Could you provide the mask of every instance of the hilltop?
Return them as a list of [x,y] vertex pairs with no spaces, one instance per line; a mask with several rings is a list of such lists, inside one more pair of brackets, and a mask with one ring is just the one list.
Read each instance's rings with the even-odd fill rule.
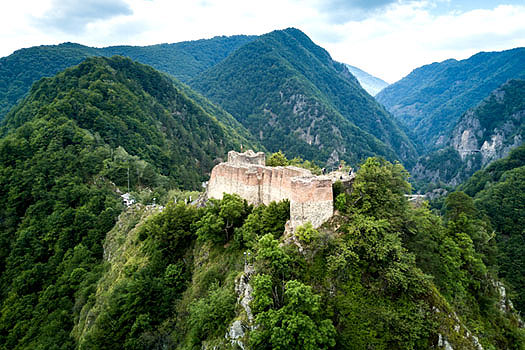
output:
[[65,43],[58,45],[38,46],[19,50],[6,57],[0,58],[0,121],[12,106],[16,104],[29,90],[33,83],[43,77],[50,77],[66,68],[76,65],[86,58],[92,56],[103,56],[108,57],[116,55],[125,56],[165,72],[182,81],[187,81],[199,73],[207,69],[226,57],[230,53],[240,46],[254,39],[256,37],[239,35],[230,37],[220,36],[210,39],[206,39],[169,44],[162,44],[146,46],[115,46],[103,48],[95,48],[73,43]]
[[399,159],[409,163],[415,159],[416,153],[411,141],[399,128],[389,114],[364,90],[343,64],[333,61],[328,52],[316,45],[302,32],[293,28],[268,33],[241,47],[225,59],[189,82],[189,85],[229,112],[253,133],[268,150],[275,151],[281,149],[291,156],[298,156],[323,162],[335,163],[341,159],[354,164],[368,156],[380,155],[392,160]]

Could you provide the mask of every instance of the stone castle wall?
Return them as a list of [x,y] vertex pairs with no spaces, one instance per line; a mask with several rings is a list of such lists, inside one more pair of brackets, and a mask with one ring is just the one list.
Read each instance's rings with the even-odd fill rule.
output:
[[256,154],[250,151],[243,153],[230,151],[228,155],[228,162],[221,163],[214,167],[209,181],[207,194],[209,198],[222,199],[224,193],[237,194],[252,204],[268,204],[273,201],[280,201],[286,199],[290,200],[290,225],[292,229],[309,221],[317,228],[333,215],[333,205],[332,180],[324,176],[315,176],[305,169],[291,166],[283,167],[265,167],[265,155],[261,152]]
[[233,151],[228,151],[228,163],[232,164],[243,165],[250,164],[254,165],[258,165],[265,166],[265,161],[266,155],[262,152],[258,152],[256,153],[249,149],[247,152],[241,153]]

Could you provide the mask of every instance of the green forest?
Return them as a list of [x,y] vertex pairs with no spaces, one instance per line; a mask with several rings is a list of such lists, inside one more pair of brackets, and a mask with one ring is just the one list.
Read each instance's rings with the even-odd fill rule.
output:
[[415,148],[410,140],[393,121],[388,112],[363,90],[357,81],[343,65],[332,60],[328,52],[316,45],[302,32],[293,28],[271,32],[239,48],[224,60],[189,81],[189,85],[229,112],[258,138],[269,151],[276,152],[281,149],[293,156],[324,162],[342,159],[355,165],[369,156],[380,155],[390,160],[402,160],[410,164],[416,157]]
[[[492,161],[505,156],[510,149],[520,144],[525,135],[525,126],[522,116],[525,110],[525,80],[512,79],[493,91],[480,103],[463,114],[454,128],[444,147],[419,158],[416,167],[417,171],[412,173],[417,183],[425,185],[431,182],[441,182],[454,186],[467,180],[476,172]],[[459,150],[465,146],[460,145],[464,132],[474,139],[468,145],[470,152],[461,157]]]
[[162,44],[147,46],[113,46],[102,48],[91,47],[73,43],[65,43],[58,45],[42,45],[16,51],[11,55],[0,59],[0,119],[28,93],[33,83],[44,77],[50,77],[67,68],[78,64],[88,57],[95,56],[108,56],[121,55],[151,66],[180,80],[186,82],[223,59],[233,51],[244,44],[254,40],[252,36],[237,35],[228,37],[223,36],[205,40],[200,40],[170,44]]
[[525,79],[525,71],[523,63],[525,58],[525,48],[522,47],[499,52],[480,52],[467,59],[461,60],[449,59],[441,62],[437,62],[417,68],[401,80],[387,87],[376,95],[377,100],[385,106],[406,128],[411,130],[414,142],[418,144],[423,152],[435,149],[440,137],[447,137],[450,133],[463,113],[474,107],[484,99],[492,92],[510,79]]
[[[412,201],[413,188],[437,189],[442,184],[416,183],[406,169],[415,164],[417,154],[414,144],[385,109],[362,89],[355,78],[299,30],[291,28],[261,36],[217,37],[209,40],[142,47],[121,46],[97,50],[72,43],[21,50],[0,63],[0,138],[0,350],[177,349],[353,349],[373,350],[420,349],[525,350],[525,329],[521,316],[525,310],[525,144],[473,174],[457,187],[448,186],[433,200]],[[223,200],[206,199],[205,186],[213,167],[226,159],[228,150],[248,150],[267,152],[266,166],[298,166],[320,175],[324,166],[340,165],[345,173],[356,168],[352,183],[333,182],[333,217],[316,229],[309,223],[292,230],[287,224],[291,217],[289,200],[254,206],[238,195],[224,193]],[[521,109],[521,81],[514,80],[507,84],[509,104],[499,105],[489,99],[477,107],[485,130],[509,123],[504,117]],[[446,176],[454,177],[461,173],[459,154],[447,147],[428,161],[447,169]],[[141,57],[165,72],[121,56],[100,57],[101,51]],[[42,56],[45,60],[46,72],[37,67]],[[30,62],[36,70],[22,69]]]
[[[289,205],[287,201],[254,207],[236,195],[225,195],[222,201],[213,200],[204,208],[171,202],[164,208],[137,205],[125,211],[110,231],[119,203],[113,202],[114,211],[106,214],[106,225],[86,232],[81,227],[67,226],[73,231],[55,228],[52,256],[33,255],[38,243],[18,232],[17,244],[9,255],[7,269],[2,275],[15,276],[3,300],[0,337],[4,349],[169,349],[232,348],[231,340],[224,336],[236,321],[245,329],[235,340],[254,349],[429,349],[441,336],[455,348],[475,349],[476,340],[487,349],[523,349],[525,338],[516,312],[501,295],[495,285],[498,248],[491,236],[490,222],[482,217],[470,197],[462,192],[451,193],[445,201],[443,217],[435,215],[425,206],[413,208],[404,195],[411,189],[403,166],[372,157],[360,167],[351,192],[340,192],[335,203],[337,214],[318,231],[307,225],[296,230],[292,237],[283,236],[284,226],[289,217]],[[249,314],[237,300],[242,278],[253,288]],[[75,218],[98,213],[85,204],[74,211]],[[41,250],[50,251],[46,240]],[[281,244],[291,238],[294,244]]]

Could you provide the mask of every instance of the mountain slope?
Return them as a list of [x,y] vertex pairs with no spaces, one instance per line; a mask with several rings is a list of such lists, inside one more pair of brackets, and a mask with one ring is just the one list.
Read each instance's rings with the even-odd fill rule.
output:
[[372,75],[354,66],[348,64],[344,64],[353,76],[354,75],[361,85],[369,94],[373,96],[377,95],[380,91],[389,85],[388,83],[383,80]]
[[99,51],[106,56],[121,55],[151,66],[160,71],[167,73],[184,82],[187,82],[198,74],[220,62],[239,47],[251,41],[255,40],[256,36],[238,35],[233,36],[219,36],[209,39],[204,39],[168,44],[163,44],[144,46],[114,46],[103,48]]
[[167,73],[183,81],[187,81],[194,76],[217,63],[238,47],[254,39],[254,37],[241,35],[228,37],[216,37],[212,39],[146,46],[120,46],[101,48],[94,48],[72,43],[66,43],[57,45],[33,47],[16,51],[11,55],[0,59],[0,121],[10,108],[26,94],[33,83],[43,77],[52,76],[64,69],[77,64],[87,57],[92,56],[107,56],[120,55],[128,57]]
[[427,150],[443,144],[459,118],[464,112],[478,104],[492,91],[510,79],[520,79],[525,78],[525,48],[518,48],[500,52],[481,52],[465,60],[457,61],[452,59],[420,67],[401,80],[387,87],[376,96],[377,100],[385,106],[393,115],[410,129]]
[[223,61],[200,75],[188,84],[228,111],[252,132],[271,151],[284,150],[292,156],[299,156],[324,162],[328,160],[333,162],[342,159],[355,163],[367,156],[377,154],[393,159],[414,160],[415,151],[411,142],[397,126],[390,116],[358,83],[343,65],[332,60],[326,51],[313,43],[305,34],[294,28],[269,33],[241,47]]
[[412,171],[414,178],[419,180],[436,182],[440,181],[454,186],[464,181],[474,173],[492,161],[505,157],[511,149],[521,145],[525,136],[525,80],[510,80],[494,91],[478,105],[464,113],[452,131],[452,134],[444,144],[443,149],[429,154],[419,159],[417,164]]
[[[237,196],[227,196],[200,209],[184,204],[168,204],[164,210],[144,220],[146,210],[141,206],[133,207],[124,213],[105,239],[104,270],[99,280],[91,282],[92,292],[81,307],[75,308],[75,326],[72,333],[80,349],[115,349],[124,344],[131,349],[199,349],[203,348],[298,349],[428,349],[439,348],[470,349],[521,349],[523,342],[523,330],[518,327],[518,319],[512,309],[500,309],[500,304],[510,301],[497,293],[485,252],[494,243],[488,238],[483,222],[463,213],[444,222],[424,208],[412,208],[404,195],[409,186],[401,166],[370,158],[358,171],[354,185],[358,190],[349,194],[347,206],[340,202],[338,214],[317,231],[307,226],[293,238],[284,233],[285,222],[290,217],[287,201],[252,207]],[[409,234],[404,230],[405,224],[411,228]],[[251,256],[242,254],[249,249]]]
[[28,97],[7,115],[2,124],[0,144],[0,314],[0,347],[4,349],[55,348],[57,343],[64,349],[76,348],[71,333],[74,321],[71,315],[75,308],[82,306],[103,269],[101,262],[104,238],[124,206],[118,194],[131,190],[152,201],[176,187],[199,188],[213,165],[231,149],[239,149],[241,140],[233,140],[224,126],[192,100],[173,86],[172,81],[152,68],[121,57],[107,58],[92,58],[51,78],[44,78],[34,85]]
[[525,243],[524,239],[525,215],[525,144],[511,151],[508,156],[492,163],[486,168],[475,173],[470,179],[460,186],[461,190],[474,197],[476,206],[489,217],[496,234],[499,250],[498,261],[500,275],[511,288],[511,293],[517,309],[524,313],[525,309],[525,271],[523,267],[525,263]]
[[[60,74],[53,78],[41,80],[33,87],[31,96],[9,114],[4,123],[4,130],[16,129],[37,116],[44,114],[48,117],[62,115],[75,120],[80,127],[100,136],[111,147],[124,147],[130,154],[139,156],[177,179],[178,184],[187,187],[198,187],[205,173],[211,169],[215,157],[224,155],[231,148],[238,148],[241,143],[250,144],[250,142],[242,138],[234,140],[225,133],[224,126],[206,112],[196,103],[174,88],[172,81],[150,67],[134,63],[128,59],[116,57],[111,59],[91,59],[86,63]],[[182,176],[187,170],[194,173]],[[169,158],[171,165],[164,164]]]

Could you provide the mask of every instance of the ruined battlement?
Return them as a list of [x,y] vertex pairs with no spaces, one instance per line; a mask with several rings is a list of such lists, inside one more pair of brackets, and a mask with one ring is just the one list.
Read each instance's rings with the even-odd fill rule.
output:
[[251,164],[252,165],[259,165],[264,166],[266,161],[266,156],[264,152],[258,152],[256,153],[251,150],[249,150],[243,153],[240,153],[232,150],[228,152],[228,163],[232,164],[243,165]]
[[309,221],[317,228],[333,215],[333,205],[332,180],[326,176],[315,176],[309,170],[292,166],[280,167],[271,167],[265,166],[265,156],[263,152],[256,153],[249,151],[242,153],[230,151],[228,155],[228,162],[221,163],[213,168],[208,185],[207,198],[222,199],[224,193],[237,194],[252,204],[256,205],[263,204],[267,205],[273,201],[280,201],[286,199],[290,200],[290,225],[292,229]]

